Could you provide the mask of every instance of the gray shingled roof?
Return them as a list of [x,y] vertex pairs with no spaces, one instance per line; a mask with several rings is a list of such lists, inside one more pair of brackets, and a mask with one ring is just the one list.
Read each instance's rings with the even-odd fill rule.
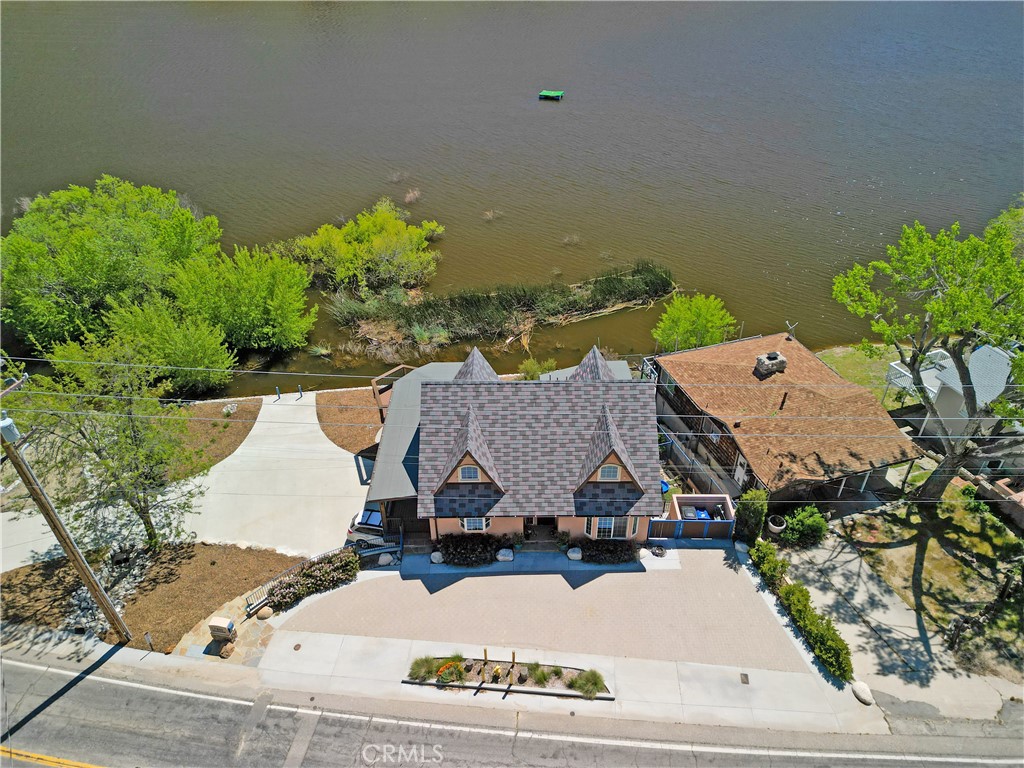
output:
[[429,363],[406,374],[394,384],[371,478],[367,501],[372,502],[416,497],[417,489],[421,384],[424,380],[451,381],[464,364],[458,363]]
[[504,491],[504,487],[501,481],[491,453],[481,431],[474,407],[471,403],[466,411],[444,468],[440,473],[438,482],[434,487],[434,492],[439,491],[446,480],[459,464],[468,453],[478,463],[499,491]]
[[[615,379],[627,381],[632,379],[632,374],[630,370],[628,362],[621,360],[606,361],[606,363],[613,374]],[[565,380],[569,379],[576,370],[578,366],[573,366],[568,368],[560,369],[547,373],[541,374],[540,381],[552,381]]]
[[[654,388],[634,381],[460,382],[423,382],[420,397],[418,516],[620,515],[658,516],[662,512]],[[481,434],[500,473],[505,494],[489,483],[448,485],[435,495],[460,431],[468,406],[472,404]],[[587,483],[580,489],[577,481],[594,439],[595,424],[605,409],[618,431],[620,449],[632,463],[631,472],[643,488],[655,490],[643,494],[629,483]]]
[[484,357],[477,347],[474,347],[454,378],[457,381],[500,381],[499,377]]
[[591,349],[569,377],[572,381],[614,381],[616,377],[601,354],[596,344]]
[[[618,430],[607,406],[604,405],[600,414],[593,426],[589,446],[576,480],[577,489],[581,487],[586,481],[602,464],[609,455],[613,453],[618,457],[633,478],[637,479],[636,471],[628,452],[623,443]],[[641,491],[646,490],[638,479],[641,486]]]

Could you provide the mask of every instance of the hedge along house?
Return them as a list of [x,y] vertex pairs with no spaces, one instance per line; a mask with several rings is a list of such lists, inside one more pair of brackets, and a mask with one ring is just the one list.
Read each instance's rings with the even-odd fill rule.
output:
[[846,381],[788,333],[763,337],[756,337],[650,358],[645,363],[645,375],[657,379],[659,424],[669,457],[699,491],[737,496],[749,488],[766,488],[775,500],[804,498],[814,494],[828,499],[864,492],[873,477],[881,484],[889,466],[917,459],[923,454],[900,429],[869,390]]
[[[632,379],[626,363],[608,363],[594,347],[578,367],[550,373],[541,381],[501,380],[476,348],[452,377],[411,380],[409,373],[395,384],[372,480],[369,501],[385,501],[385,515],[409,519],[409,502],[415,500],[416,522],[426,525],[431,539],[447,533],[522,533],[544,539],[558,529],[577,537],[646,539],[649,519],[662,513],[654,388]],[[418,387],[415,439],[410,441],[405,468],[416,466],[413,497],[383,499],[392,483],[380,473],[386,471],[378,458],[390,452],[386,443],[391,438],[401,443],[409,425],[388,434],[393,412],[397,422],[410,420],[408,411],[400,418],[393,409],[404,401],[402,390],[410,383]]]

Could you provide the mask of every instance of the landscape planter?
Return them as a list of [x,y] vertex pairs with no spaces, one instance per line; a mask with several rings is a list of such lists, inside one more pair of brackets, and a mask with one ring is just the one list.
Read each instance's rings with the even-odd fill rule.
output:
[[774,534],[779,534],[786,528],[787,522],[784,518],[778,515],[770,515],[767,520],[767,525],[770,532]]

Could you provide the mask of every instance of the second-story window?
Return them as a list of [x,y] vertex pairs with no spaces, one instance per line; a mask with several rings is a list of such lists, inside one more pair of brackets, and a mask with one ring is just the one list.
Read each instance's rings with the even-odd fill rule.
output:
[[474,466],[463,466],[460,468],[459,479],[463,482],[478,482],[480,478],[479,469]]
[[602,481],[615,481],[619,480],[619,467],[616,465],[607,464],[600,467],[599,478]]

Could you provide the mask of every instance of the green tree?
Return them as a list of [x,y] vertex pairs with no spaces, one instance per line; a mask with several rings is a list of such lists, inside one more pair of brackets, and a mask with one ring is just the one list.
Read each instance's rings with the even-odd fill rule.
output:
[[215,217],[196,218],[191,211],[181,206],[175,193],[148,186],[138,187],[127,181],[104,174],[91,189],[77,185],[35,198],[24,215],[14,221],[10,232],[0,243],[4,292],[2,320],[42,352],[59,341],[82,338],[87,333],[104,331],[101,313],[111,299],[123,303],[140,301],[149,293],[162,287],[174,266],[195,257],[217,254],[221,232]]
[[736,523],[735,530],[735,538],[752,546],[761,534],[768,509],[768,492],[762,489],[750,489],[741,495],[735,510]]
[[[920,222],[904,227],[899,242],[887,248],[887,259],[856,265],[834,279],[832,296],[856,316],[870,318],[870,328],[886,345],[894,348],[912,377],[915,389],[938,433],[945,457],[913,496],[919,503],[936,504],[947,485],[971,456],[988,458],[1021,455],[1024,437],[995,436],[1002,423],[996,416],[1021,417],[1020,392],[1012,386],[1002,398],[986,405],[978,403],[968,364],[973,349],[988,344],[1007,349],[1024,338],[1024,269],[1006,218],[1020,217],[1019,211],[1011,216],[1006,213],[992,222],[981,239],[972,235],[960,240],[958,223],[932,236]],[[928,355],[939,349],[949,354],[962,389],[967,417],[951,432],[941,418],[932,397],[922,379],[922,370],[929,362]],[[881,349],[864,340],[861,346],[865,353],[879,355]],[[1022,371],[1020,354],[1013,364],[1018,377]]]
[[175,394],[194,394],[225,385],[230,379],[237,360],[227,348],[223,331],[203,318],[180,313],[165,297],[153,296],[143,305],[113,303],[112,307],[103,317],[112,333],[120,339],[129,340],[146,360],[159,367],[163,378],[168,379]]
[[539,361],[531,357],[523,361],[518,367],[518,371],[524,380],[539,380],[542,374],[554,371],[557,367],[557,362],[550,358],[543,361]]
[[314,234],[292,240],[293,252],[309,261],[322,264],[332,275],[336,287],[352,289],[364,297],[395,285],[410,288],[426,284],[434,276],[440,255],[429,248],[429,243],[444,233],[444,228],[435,221],[424,221],[418,226],[406,223],[410,214],[385,197],[378,201],[370,211],[364,211],[340,227],[329,224],[322,225]]
[[169,287],[177,303],[187,315],[204,319],[211,324],[221,328],[228,343],[236,349],[258,349],[287,350],[305,345],[316,320],[317,305],[307,311],[305,291],[310,285],[311,278],[306,268],[282,256],[256,247],[249,249],[239,247],[233,257],[224,256],[192,259],[176,268],[169,281]]
[[736,320],[726,309],[723,301],[716,296],[697,293],[692,296],[678,294],[669,302],[652,332],[653,339],[664,349],[674,351],[721,343],[733,332],[736,326]]
[[185,439],[186,423],[179,407],[160,403],[168,385],[159,382],[160,372],[128,341],[116,338],[103,342],[90,337],[81,342],[58,343],[48,357],[54,376],[33,376],[27,392],[13,394],[5,405],[24,431],[34,426],[32,462],[74,535],[92,549],[140,536],[149,547],[186,535],[185,516],[194,512],[194,502],[202,489],[194,482],[171,482],[169,470],[190,463]]

